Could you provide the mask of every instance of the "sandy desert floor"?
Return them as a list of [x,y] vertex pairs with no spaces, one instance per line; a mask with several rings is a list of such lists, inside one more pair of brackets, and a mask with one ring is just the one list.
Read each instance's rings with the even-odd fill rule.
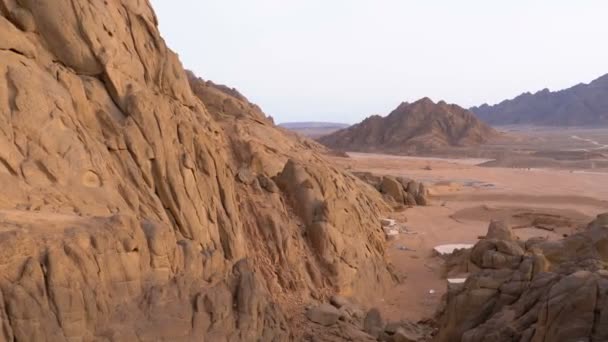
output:
[[434,314],[447,287],[441,258],[433,254],[433,247],[441,244],[458,243],[475,243],[480,235],[485,235],[490,219],[505,219],[515,226],[527,226],[526,219],[547,217],[559,223],[554,232],[536,228],[523,228],[514,230],[522,239],[538,236],[557,239],[581,228],[598,214],[608,211],[608,173],[544,169],[493,168],[477,166],[485,161],[481,159],[450,159],[394,156],[372,154],[350,153],[350,158],[332,158],[335,162],[352,171],[367,171],[380,175],[387,174],[406,177],[424,182],[430,186],[432,201],[431,206],[411,208],[401,212],[393,213],[391,217],[404,224],[413,234],[400,234],[398,239],[389,243],[388,256],[403,281],[384,297],[378,299],[377,305],[389,320],[418,320],[430,317]]

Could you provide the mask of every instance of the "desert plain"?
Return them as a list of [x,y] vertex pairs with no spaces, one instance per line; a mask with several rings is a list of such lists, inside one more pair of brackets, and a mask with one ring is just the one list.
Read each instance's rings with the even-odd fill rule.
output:
[[[536,128],[511,126],[501,128],[502,132],[513,138],[509,141],[459,150],[455,158],[450,158],[448,153],[437,153],[441,156],[405,156],[365,153],[348,153],[348,158],[333,156],[332,161],[353,172],[369,172],[376,175],[390,175],[410,178],[428,184],[431,202],[429,206],[418,206],[396,211],[388,216],[408,231],[389,243],[387,250],[388,257],[400,279],[399,284],[376,303],[389,320],[405,320],[416,321],[430,318],[435,314],[447,289],[447,277],[443,258],[434,251],[434,247],[446,244],[474,244],[486,233],[490,220],[503,220],[509,223],[517,236],[524,240],[536,237],[557,240],[580,230],[596,216],[608,210],[608,167],[596,167],[606,162],[608,153],[608,129],[592,129]],[[493,155],[511,161],[495,167],[497,159],[461,157],[467,155]],[[583,156],[584,152],[596,152],[590,157]]]

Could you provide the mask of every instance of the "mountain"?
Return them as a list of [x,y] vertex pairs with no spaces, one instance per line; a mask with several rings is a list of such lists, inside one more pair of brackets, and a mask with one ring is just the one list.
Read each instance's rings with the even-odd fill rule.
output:
[[290,122],[278,124],[279,126],[290,130],[311,138],[318,138],[322,136],[327,135],[334,132],[349,126],[348,124],[339,123],[321,122]]
[[159,34],[157,18],[148,1],[28,0],[0,2],[0,187],[0,341],[282,341],[299,340],[287,317],[295,308],[338,292],[369,302],[395,281],[385,259],[385,238],[379,217],[387,208],[377,191],[325,161],[320,144],[277,128],[263,112],[234,89],[199,79],[186,71]]
[[550,126],[587,126],[608,125],[608,73],[588,84],[580,84],[564,90],[552,92],[547,89],[542,90],[533,94],[528,92],[510,100],[506,100],[498,104],[491,106],[486,104],[470,109],[483,120],[494,125],[507,125],[520,124]]
[[402,103],[386,117],[375,115],[367,118],[360,123],[320,138],[320,142],[331,148],[348,151],[406,153],[413,153],[457,146],[468,146],[480,144],[492,138],[498,133],[476,118],[473,113],[456,105],[446,103],[442,101],[435,103],[426,97],[414,103]]

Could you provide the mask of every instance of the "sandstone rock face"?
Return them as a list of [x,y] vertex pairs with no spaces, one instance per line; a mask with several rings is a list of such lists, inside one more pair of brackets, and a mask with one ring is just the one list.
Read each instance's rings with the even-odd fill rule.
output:
[[556,242],[541,242],[526,244],[513,240],[510,233],[502,224],[493,223],[487,239],[481,240],[470,254],[471,261],[482,269],[469,277],[463,285],[450,287],[447,297],[447,305],[442,315],[437,341],[602,341],[608,339],[608,272],[605,265],[608,260],[608,215],[600,215],[585,231]]
[[434,103],[427,97],[411,104],[403,103],[386,117],[372,116],[357,124],[320,138],[320,142],[331,148],[346,151],[408,153],[426,152],[448,147],[477,145],[495,137],[498,133],[490,127],[476,118],[473,113],[456,105],[449,105],[444,102]]
[[329,166],[320,154],[321,145],[279,131],[268,117],[236,91],[216,85],[200,86],[198,79],[185,73],[176,55],[168,49],[157,31],[157,19],[147,1],[121,0],[94,1],[72,0],[18,1],[0,0],[0,187],[0,336],[0,340],[39,341],[147,340],[278,341],[293,339],[282,305],[294,297],[303,300],[335,293],[360,296],[361,301],[379,291],[392,280],[384,259],[384,237],[378,219],[385,207],[379,195],[354,177]]

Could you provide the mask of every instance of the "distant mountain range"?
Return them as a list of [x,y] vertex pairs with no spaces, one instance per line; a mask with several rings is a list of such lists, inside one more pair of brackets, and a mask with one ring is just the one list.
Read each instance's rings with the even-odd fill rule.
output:
[[279,126],[296,132],[302,135],[312,138],[317,138],[334,132],[349,126],[350,125],[342,123],[320,122],[288,122],[279,124]]
[[414,153],[434,150],[447,147],[476,145],[485,142],[498,134],[494,129],[477,119],[475,115],[468,110],[453,104],[448,104],[442,101],[435,103],[428,98],[424,98],[414,103],[403,103],[386,117],[382,117],[377,115],[369,117],[360,123],[318,139],[322,143],[331,148],[346,151],[405,153]]
[[547,89],[534,93],[525,93],[513,99],[504,101],[492,106],[485,104],[471,109],[479,118],[493,125],[504,125],[523,124],[549,126],[587,126],[608,125],[608,73],[588,84],[580,84],[564,90],[553,92]]

